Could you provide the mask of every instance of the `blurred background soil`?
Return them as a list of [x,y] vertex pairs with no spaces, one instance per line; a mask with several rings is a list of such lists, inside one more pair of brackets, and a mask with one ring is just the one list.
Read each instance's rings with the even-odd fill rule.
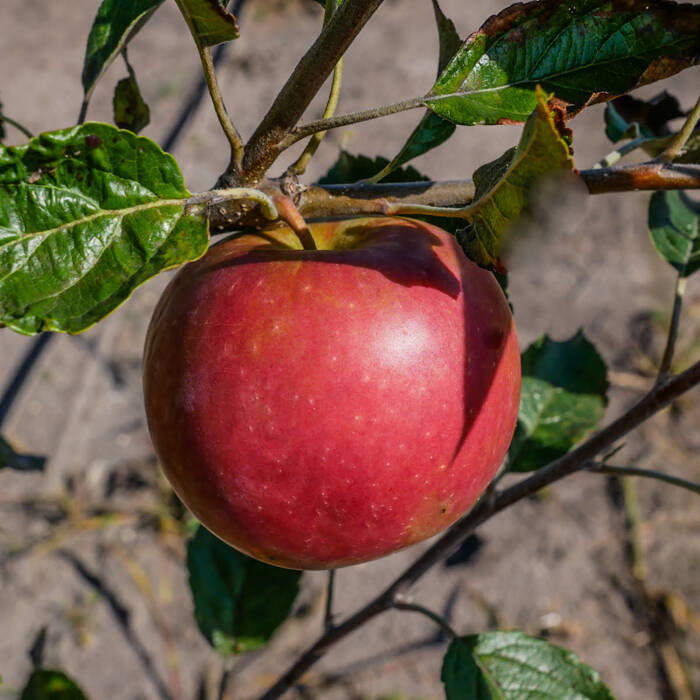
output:
[[[0,697],[16,697],[31,668],[29,650],[45,627],[44,665],[64,669],[96,700],[218,698],[223,677],[227,699],[256,698],[321,631],[325,573],[308,573],[295,611],[263,652],[223,661],[208,646],[195,625],[184,565],[180,510],[158,470],[145,425],[140,380],[141,351],[149,315],[169,276],[165,274],[145,285],[109,319],[80,336],[55,338],[29,376],[2,429],[21,448],[50,457],[45,474],[0,473]],[[459,632],[472,633],[495,627],[524,629],[570,648],[600,672],[620,700],[689,699],[700,696],[700,507],[691,493],[640,479],[624,492],[618,481],[582,472],[495,517],[453,557],[427,574],[415,588],[414,599],[444,614]],[[559,186],[543,195],[534,216],[514,235],[505,259],[511,273],[510,292],[523,348],[544,331],[561,340],[583,327],[610,365],[609,421],[650,387],[664,345],[675,273],[656,256],[646,230],[647,193],[587,197]],[[73,125],[81,102],[80,74],[86,38],[99,0],[2,0],[0,97],[6,113],[35,132]],[[404,611],[379,616],[332,650],[288,697],[378,700],[443,698],[439,677],[446,641],[429,621]],[[428,0],[386,0],[347,55],[340,111],[347,112],[425,93],[434,78],[438,48]],[[319,29],[321,10],[315,2],[257,0],[244,6],[241,38],[231,46],[219,72],[228,107],[242,133],[248,136]],[[128,49],[153,119],[144,134],[162,143],[199,73],[198,58],[174,3],[167,2]],[[700,481],[700,393],[696,390],[628,436],[616,462],[662,470]],[[518,141],[519,127],[462,127],[448,144],[415,161],[416,168],[436,179],[462,178]],[[421,114],[413,112],[329,133],[308,174],[308,181],[326,172],[343,144],[350,152],[393,157]],[[207,98],[174,151],[192,192],[209,188],[226,165],[227,149]],[[383,560],[339,571],[335,610],[342,616],[372,597],[427,546],[427,542]],[[603,107],[594,107],[572,121],[577,167],[588,167],[612,149],[603,132]],[[700,275],[688,284],[677,365],[687,365],[700,344]],[[508,3],[442,1],[463,37]],[[33,340],[0,330],[0,388],[10,382]],[[88,118],[110,121],[112,87],[127,72],[118,59],[98,85]],[[689,109],[697,98],[697,68],[639,92],[646,98],[666,87]],[[309,109],[307,120],[320,114],[323,97]],[[10,129],[8,143],[20,143],[23,137]],[[276,175],[295,153],[291,153],[272,172]],[[628,522],[637,502],[637,526]]]

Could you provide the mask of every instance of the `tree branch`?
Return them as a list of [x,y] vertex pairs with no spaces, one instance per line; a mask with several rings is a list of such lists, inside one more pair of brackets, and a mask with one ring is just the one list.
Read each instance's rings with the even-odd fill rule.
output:
[[[300,212],[306,219],[384,215],[387,203],[427,206],[461,208],[471,203],[474,193],[474,186],[471,180],[460,181],[377,184],[358,183],[349,185],[323,185],[301,186],[292,194]],[[580,176],[591,194],[644,190],[700,189],[700,166],[650,162],[631,166],[582,170]],[[243,202],[240,198],[227,200],[219,198],[208,214],[213,230],[221,232],[243,227],[260,225],[262,220],[252,202]],[[275,180],[260,185],[259,190],[270,195],[280,190]]]
[[589,467],[590,473],[595,473],[616,476],[633,476],[653,479],[665,482],[688,490],[695,493],[700,494],[700,484],[672,475],[653,470],[632,467],[607,465],[607,463],[602,463],[592,462]]
[[246,183],[257,183],[264,175],[281,151],[280,143],[296,125],[311,101],[353,40],[379,6],[383,0],[345,0],[335,12],[314,43],[298,64],[246,146],[242,171]]
[[275,700],[294,684],[303,674],[335,644],[373,617],[393,607],[401,600],[404,593],[436,563],[446,556],[480,525],[492,516],[553,482],[582,469],[597,455],[681,395],[700,383],[700,361],[684,372],[653,388],[624,414],[608,426],[594,435],[576,449],[505,490],[483,499],[461,520],[454,525],[375,599],[319,638],[316,643],[309,647],[279,680],[262,696],[261,700]]

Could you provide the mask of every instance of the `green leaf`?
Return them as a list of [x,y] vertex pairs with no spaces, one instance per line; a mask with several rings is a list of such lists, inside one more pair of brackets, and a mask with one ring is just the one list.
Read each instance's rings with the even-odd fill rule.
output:
[[139,31],[163,0],[131,0],[127,2],[120,0],[102,0],[88,38],[82,76],[82,82],[86,100],[91,94],[97,81],[117,55]]
[[543,640],[528,636],[518,631],[494,631],[460,638],[452,642],[444,658],[441,677],[444,685],[447,700],[530,700],[549,698],[560,700],[615,700],[611,692],[601,681],[598,673],[585,664],[572,652]]
[[298,591],[301,572],[271,566],[251,558],[233,549],[200,526],[187,546],[187,564],[197,623],[202,633],[217,651],[223,655],[251,651],[264,645],[276,629],[287,617]]
[[552,93],[573,113],[592,103],[606,100],[653,81],[662,79],[696,63],[700,52],[700,6],[667,2],[650,3],[646,0],[581,0],[574,2],[543,0],[539,2],[517,3],[491,18],[476,32],[469,36],[435,84],[426,103],[438,114],[459,124],[492,124],[525,120],[536,107],[535,86],[539,84],[547,93]]
[[0,435],[0,469],[7,468],[20,471],[43,471],[46,459],[43,456],[23,454],[19,453]]
[[682,277],[687,277],[700,268],[700,202],[694,201],[683,191],[660,191],[653,194],[650,201],[648,215],[648,222],[651,238],[657,250],[667,262],[673,266]]
[[469,218],[471,227],[461,232],[458,236],[466,254],[479,265],[500,269],[499,250],[506,231],[527,206],[533,185],[543,176],[555,172],[572,170],[574,166],[570,145],[570,133],[563,125],[560,112],[549,108],[542,93],[538,92],[536,109],[526,122],[518,147],[506,151],[500,158],[477,169],[474,174],[475,192],[473,203],[469,206]]
[[76,333],[86,329],[120,305],[138,286],[157,273],[201,256],[208,245],[208,221],[186,209],[186,199],[190,196],[175,160],[152,141],[105,124],[91,123],[39,135],[23,146],[0,148],[0,322],[26,335],[48,330]]
[[[386,158],[379,156],[373,159],[362,155],[353,155],[344,150],[341,150],[338,160],[320,180],[318,184],[347,184],[356,182],[370,177],[387,166],[389,162]],[[420,174],[415,168],[409,167],[395,170],[383,180],[387,183],[392,183],[425,181],[430,179]]]
[[523,379],[517,428],[509,450],[509,470],[517,472],[533,471],[568,452],[586,433],[595,428],[603,416],[607,401],[606,397],[608,386],[606,365],[592,343],[580,331],[568,340],[558,343],[545,334],[528,347],[521,357]]
[[[455,124],[439,116],[428,109],[398,154],[379,174],[371,179],[376,182],[386,179],[387,175],[397,168],[415,158],[437,147],[449,139],[456,129]],[[444,15],[437,1],[433,0],[434,13],[438,30],[439,48],[438,77],[462,44],[453,22]]]
[[114,122],[119,127],[137,133],[147,126],[150,121],[150,109],[143,99],[134,74],[131,71],[129,76],[119,81],[116,86],[113,99]]
[[32,672],[26,685],[21,694],[20,700],[87,700],[87,697],[78,685],[64,673],[55,670],[37,669]]
[[228,12],[220,0],[175,0],[185,19],[195,40],[200,46],[208,47],[234,39],[239,37],[239,29],[236,19],[232,13]]

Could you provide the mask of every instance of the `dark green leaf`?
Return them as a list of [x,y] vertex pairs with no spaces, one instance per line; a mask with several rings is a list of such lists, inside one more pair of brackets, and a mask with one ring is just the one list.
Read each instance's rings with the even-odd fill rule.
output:
[[669,134],[668,122],[679,117],[683,116],[678,100],[668,92],[664,91],[648,100],[642,100],[628,95],[624,95],[607,104],[605,112],[606,134],[611,141],[616,142],[622,138],[631,138],[639,135],[649,138],[664,136]]
[[234,39],[239,37],[239,28],[235,17],[225,7],[220,0],[176,0],[179,7],[197,43],[204,47],[208,47]]
[[60,671],[41,669],[33,670],[19,700],[87,700],[86,696],[80,687],[70,678]]
[[197,623],[202,633],[220,654],[227,655],[254,650],[264,645],[276,629],[287,617],[298,591],[301,572],[276,567],[260,562],[233,549],[200,526],[187,546],[187,564]]
[[561,171],[570,171],[574,168],[570,145],[570,132],[564,127],[559,112],[550,110],[542,94],[538,92],[537,107],[526,123],[518,147],[509,150],[496,160],[477,169],[473,176],[475,187],[474,201],[469,208],[469,219],[472,225],[459,234],[460,241],[467,255],[480,265],[500,269],[498,257],[503,238],[508,229],[527,206],[532,188],[542,176]]
[[459,124],[491,124],[525,120],[536,106],[535,86],[539,84],[547,93],[553,93],[572,113],[596,101],[606,100],[653,81],[662,79],[696,63],[700,54],[700,6],[642,0],[582,0],[575,2],[560,0],[543,0],[539,2],[517,3],[491,18],[466,40],[433,87],[431,95],[451,95],[427,100],[428,106],[440,115]]
[[44,330],[78,332],[95,323],[122,303],[137,286],[164,269],[172,268],[203,255],[208,243],[208,225],[205,219],[186,210],[187,191],[175,160],[152,141],[105,124],[92,123],[39,135],[23,146],[0,148],[0,322],[28,335]]
[[88,37],[82,77],[83,90],[88,99],[96,83],[108,66],[151,16],[163,0],[131,0],[127,2],[123,0],[103,0],[101,4]]
[[135,77],[133,73],[118,82],[116,86],[113,99],[114,121],[117,126],[137,133],[147,126],[150,120],[150,109],[143,99]]
[[0,469],[7,468],[22,471],[42,471],[46,461],[44,457],[36,455],[20,454],[0,435]]
[[531,700],[548,698],[559,700],[615,700],[610,691],[601,681],[598,673],[580,661],[576,655],[567,650],[540,639],[528,636],[518,631],[496,631],[460,638],[452,642],[443,661],[442,676],[447,700]]
[[567,341],[557,342],[545,335],[529,346],[522,356],[522,382],[518,424],[509,452],[509,470],[520,472],[535,470],[566,453],[589,431],[595,428],[604,414],[608,384],[605,363],[591,342],[580,331]]
[[657,250],[683,277],[687,277],[700,268],[700,202],[694,201],[683,191],[659,191],[652,195],[649,206],[648,221],[651,238]]
[[[449,139],[456,129],[455,124],[439,116],[428,109],[397,155],[381,172],[381,176],[374,176],[373,181],[386,180],[386,176],[395,169],[415,158],[437,147]],[[433,5],[438,32],[439,48],[438,77],[462,43],[453,22],[444,15],[437,1],[433,0]]]
[[[381,156],[374,159],[361,155],[353,155],[344,150],[341,150],[338,160],[319,181],[320,184],[349,184],[371,177],[388,165],[389,161]],[[395,170],[383,180],[387,183],[426,181],[427,177],[423,176],[411,166]]]

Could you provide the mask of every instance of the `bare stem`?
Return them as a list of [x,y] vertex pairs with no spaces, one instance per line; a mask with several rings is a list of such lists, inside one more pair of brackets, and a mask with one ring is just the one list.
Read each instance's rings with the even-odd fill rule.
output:
[[395,606],[405,592],[436,563],[449,554],[477,527],[497,513],[550,484],[582,469],[597,455],[678,397],[700,383],[700,361],[684,372],[654,387],[624,414],[608,426],[594,435],[576,449],[537,471],[531,476],[496,494],[490,499],[483,499],[460,521],[453,526],[376,598],[353,614],[342,623],[329,630],[307,649],[279,680],[262,696],[261,700],[273,700],[279,697],[288,689],[319,659],[336,643],[377,615]]
[[[360,183],[349,185],[300,186],[294,194],[298,209],[305,219],[336,217],[385,215],[396,204],[396,211],[406,212],[410,206],[424,206],[444,208],[441,215],[462,216],[469,211],[466,207],[473,200],[474,186],[470,180],[459,181],[376,184]],[[645,190],[700,189],[700,165],[648,163],[629,166],[584,170],[579,174],[590,194]],[[241,211],[240,196],[227,201],[223,197],[209,212],[212,229],[218,231],[234,230],[243,226],[257,226],[260,218],[250,206]],[[260,189],[249,191],[279,192],[279,188],[273,181],[259,185]],[[204,194],[193,196],[191,203],[203,201]]]
[[374,119],[425,106],[425,97],[418,97],[391,104],[365,110],[313,121],[293,129],[281,144],[280,150],[284,150],[298,141],[310,135],[336,128]]
[[421,605],[405,601],[399,599],[394,602],[392,606],[394,609],[417,612],[427,617],[437,624],[446,635],[451,639],[458,639],[459,635],[449,624],[444,618],[433,611]]
[[324,630],[327,631],[331,629],[333,625],[333,605],[334,587],[336,570],[331,568],[328,572],[328,577],[326,593],[326,597],[324,617]]
[[615,476],[634,476],[648,478],[662,481],[688,490],[695,493],[700,494],[700,484],[672,475],[657,471],[632,467],[607,465],[606,463],[599,463],[593,462],[590,467],[590,472]]
[[686,278],[679,273],[676,280],[673,305],[669,329],[665,348],[657,376],[657,382],[661,382],[667,378],[670,372],[674,354],[683,300],[686,284]]
[[280,144],[296,125],[306,109],[346,50],[383,0],[345,0],[335,12],[313,44],[297,65],[248,143],[246,147],[243,163],[243,176],[247,182],[259,182],[282,150]]
[[240,168],[243,157],[243,143],[239,133],[230,118],[226,110],[217,78],[210,47],[202,47],[197,41],[197,46],[201,60],[205,79],[217,117],[230,145],[231,153],[231,159],[228,171],[232,173],[237,172]]
[[658,160],[662,162],[670,162],[680,155],[687,141],[690,137],[696,125],[700,119],[700,99],[699,97],[693,109],[688,116],[683,126],[663,152],[659,155]]
[[28,138],[33,138],[33,133],[25,127],[16,121],[6,116],[0,112],[0,123],[4,122],[12,126],[19,131]]

